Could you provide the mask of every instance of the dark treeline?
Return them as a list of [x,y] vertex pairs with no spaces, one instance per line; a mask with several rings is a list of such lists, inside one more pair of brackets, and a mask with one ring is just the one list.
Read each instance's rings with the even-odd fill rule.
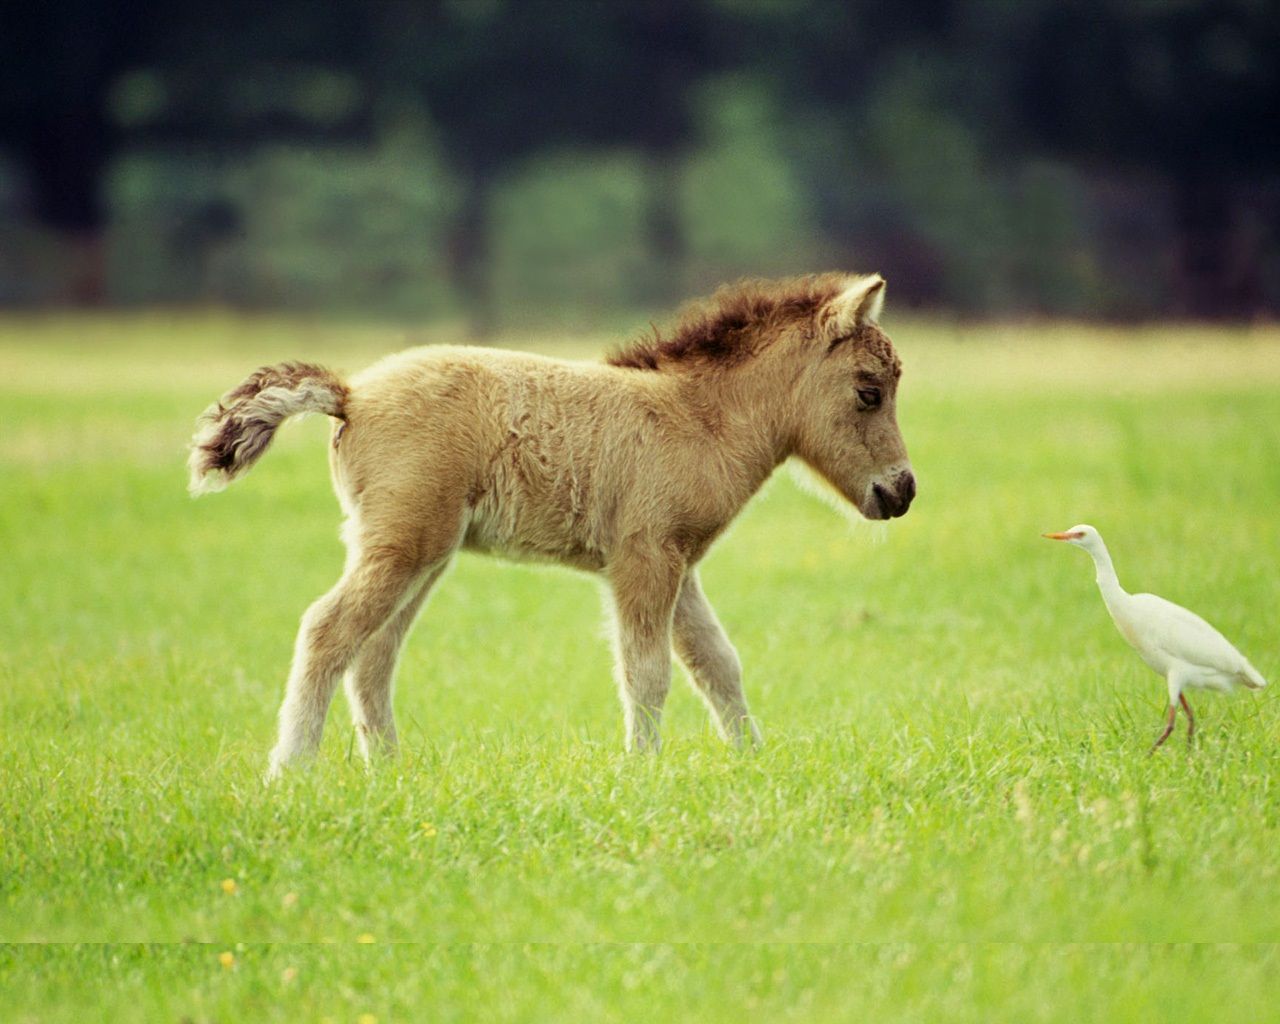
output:
[[344,306],[430,315],[465,311],[481,332],[522,310],[563,306],[657,307],[723,277],[839,266],[885,272],[899,301],[975,314],[1248,317],[1280,312],[1280,12],[1275,0],[845,0],[540,0],[184,2],[64,0],[7,6],[0,15],[0,300],[9,304],[213,301],[264,307]]

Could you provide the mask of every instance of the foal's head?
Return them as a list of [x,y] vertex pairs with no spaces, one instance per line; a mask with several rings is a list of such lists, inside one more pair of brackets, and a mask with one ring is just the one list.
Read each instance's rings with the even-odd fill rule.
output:
[[868,519],[885,519],[905,515],[916,493],[916,484],[896,419],[896,395],[902,367],[892,345],[877,323],[884,296],[884,280],[877,275],[848,279],[846,285],[816,311],[811,321],[803,326],[789,356],[804,366],[795,384],[795,454],[820,473]]
[[827,274],[779,281],[749,281],[721,290],[707,303],[687,313],[670,336],[644,339],[611,357],[612,365],[639,370],[680,375],[700,386],[733,378],[750,401],[778,412],[773,427],[782,431],[780,449],[809,463],[869,519],[885,519],[905,514],[915,494],[915,482],[895,417],[896,392],[901,369],[893,347],[877,325],[885,285],[882,277]]

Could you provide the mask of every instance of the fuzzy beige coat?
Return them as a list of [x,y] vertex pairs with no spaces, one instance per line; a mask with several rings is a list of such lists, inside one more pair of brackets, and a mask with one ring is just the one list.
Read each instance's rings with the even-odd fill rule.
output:
[[429,591],[459,547],[520,559],[548,560],[605,575],[614,596],[619,680],[629,749],[655,748],[674,648],[727,739],[759,738],[742,692],[739,659],[699,587],[695,565],[778,464],[795,455],[813,467],[869,519],[903,515],[916,488],[894,413],[901,364],[877,323],[884,288],[880,277],[827,276],[737,286],[684,318],[670,338],[645,340],[604,363],[576,363],[516,352],[456,347],[417,348],[388,358],[345,382],[327,369],[299,362],[259,370],[202,415],[190,458],[193,492],[218,490],[262,455],[280,421],[295,413],[322,411],[335,419],[330,468],[346,518],[347,563],[340,581],[303,615],[269,774],[317,747],[334,690],[343,676],[365,754],[395,747],[391,683],[401,644]]

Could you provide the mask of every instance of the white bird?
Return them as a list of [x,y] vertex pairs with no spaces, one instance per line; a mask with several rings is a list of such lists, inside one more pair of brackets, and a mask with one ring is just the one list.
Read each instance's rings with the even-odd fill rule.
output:
[[1151,754],[1167,739],[1173,729],[1179,703],[1188,717],[1188,743],[1194,735],[1195,719],[1184,694],[1184,689],[1205,689],[1229,691],[1240,685],[1256,690],[1266,686],[1266,681],[1244,656],[1211,625],[1187,609],[1152,594],[1129,594],[1120,586],[1110,555],[1097,529],[1083,523],[1064,532],[1043,534],[1046,538],[1064,541],[1086,550],[1095,562],[1097,583],[1110,616],[1123,637],[1135,649],[1148,666],[1166,679],[1169,701],[1166,726],[1151,749]]

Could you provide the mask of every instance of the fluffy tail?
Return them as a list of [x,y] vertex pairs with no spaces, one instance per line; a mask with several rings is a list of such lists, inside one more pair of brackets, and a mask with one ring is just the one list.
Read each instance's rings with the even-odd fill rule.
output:
[[287,362],[261,368],[203,412],[197,419],[197,429],[191,443],[188,464],[190,475],[189,489],[193,495],[223,490],[229,482],[252,466],[268,447],[277,428],[287,417],[308,412],[321,412],[342,419],[349,389],[333,372],[317,365],[298,362]]
[[1252,689],[1260,689],[1266,687],[1266,681],[1256,669],[1250,663],[1246,662],[1240,677],[1245,686]]

